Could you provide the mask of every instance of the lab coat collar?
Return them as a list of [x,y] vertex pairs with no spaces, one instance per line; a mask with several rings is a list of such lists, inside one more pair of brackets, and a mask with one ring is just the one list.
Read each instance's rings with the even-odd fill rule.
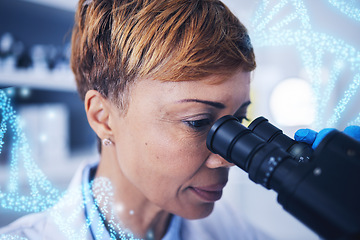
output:
[[[93,194],[91,188],[95,173],[98,166],[98,162],[94,162],[85,166],[82,173],[82,191],[84,206],[84,212],[86,221],[89,225],[89,231],[93,239],[99,240],[114,239],[135,239],[130,231],[124,230],[121,235],[121,236],[111,229],[111,235],[105,226],[104,219],[101,214],[93,198]],[[162,240],[181,240],[180,233],[182,218],[173,214],[170,224],[166,233]]]

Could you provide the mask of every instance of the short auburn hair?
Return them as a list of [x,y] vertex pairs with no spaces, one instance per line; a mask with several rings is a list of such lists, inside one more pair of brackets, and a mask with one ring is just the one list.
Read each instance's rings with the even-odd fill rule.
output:
[[130,85],[140,78],[151,78],[163,81],[191,81],[198,80],[214,74],[228,74],[240,67],[245,71],[251,71],[255,69],[256,65],[254,53],[246,28],[231,12],[223,3],[217,0],[79,0],[72,37],[71,67],[74,72],[79,94],[83,101],[87,91],[93,89],[99,91],[104,97],[109,98],[123,108],[127,107],[127,93]]

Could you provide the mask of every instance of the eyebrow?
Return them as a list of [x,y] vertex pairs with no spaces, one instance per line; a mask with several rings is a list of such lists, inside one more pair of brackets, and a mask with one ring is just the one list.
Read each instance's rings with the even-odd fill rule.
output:
[[[194,102],[201,103],[212,106],[217,108],[222,109],[226,108],[226,106],[222,103],[218,102],[210,101],[195,99],[184,99],[178,102]],[[240,107],[239,110],[250,105],[251,103],[251,101],[246,101],[248,102],[244,102]]]
[[226,106],[223,104],[219,102],[208,101],[204,100],[194,99],[184,99],[178,102],[194,102],[201,103],[215,107],[220,109],[224,109]]

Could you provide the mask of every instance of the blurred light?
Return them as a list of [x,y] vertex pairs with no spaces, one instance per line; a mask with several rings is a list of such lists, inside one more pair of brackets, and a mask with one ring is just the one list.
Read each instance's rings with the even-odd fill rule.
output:
[[13,97],[15,93],[15,89],[11,87],[12,88],[7,88],[5,91],[7,96],[12,97]]
[[117,213],[119,213],[123,212],[124,208],[124,205],[119,203],[117,204],[115,204],[114,208]]
[[302,79],[296,78],[289,78],[279,83],[274,89],[270,98],[270,108],[275,121],[279,124],[285,126],[296,126],[311,125],[315,118],[315,99],[313,91],[310,84],[306,81]]
[[56,115],[55,111],[49,110],[47,114],[48,119],[54,119]]
[[39,136],[39,140],[42,142],[46,142],[48,140],[48,136],[46,134],[42,134]]
[[7,33],[3,34],[3,35],[0,40],[0,51],[5,52],[9,52],[11,50],[11,46],[12,46],[14,40],[11,34],[10,33]]
[[30,95],[31,94],[31,90],[28,88],[21,88],[20,91],[20,96],[23,98],[28,98]]

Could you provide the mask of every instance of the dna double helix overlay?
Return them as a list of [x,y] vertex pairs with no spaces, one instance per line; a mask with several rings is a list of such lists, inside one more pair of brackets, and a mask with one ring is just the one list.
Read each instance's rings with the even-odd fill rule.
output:
[[348,17],[353,19],[357,21],[360,21],[360,10],[359,1],[357,0],[329,0],[329,3],[335,7],[339,9],[338,10],[344,14]]
[[[360,51],[340,38],[314,30],[305,1],[301,0],[262,0],[254,15],[252,24],[249,28],[254,48],[287,46],[294,47],[298,53],[313,88],[316,100],[316,108],[315,129],[337,126],[346,111],[354,102],[355,97],[359,90],[360,80]],[[7,158],[8,178],[7,182],[0,182],[0,207],[14,211],[30,213],[44,211],[49,211],[53,220],[57,225],[60,231],[69,239],[84,239],[89,230],[90,224],[97,222],[99,230],[106,223],[102,220],[107,217],[107,229],[111,229],[111,237],[115,239],[116,235],[122,239],[134,239],[132,233],[122,227],[114,212],[112,207],[108,205],[112,196],[111,184],[105,179],[99,179],[97,183],[93,182],[86,186],[80,186],[76,191],[68,192],[59,190],[51,183],[32,157],[31,150],[16,113],[11,104],[11,99],[4,90],[0,90],[0,158],[4,157],[3,149],[6,145],[10,150]],[[359,1],[349,0],[322,0],[338,12],[355,22],[360,20],[360,6]],[[95,205],[90,211],[85,222],[79,226],[73,227],[77,217],[84,211],[84,206],[89,204],[79,197],[84,189],[88,189],[97,200]],[[325,115],[334,92],[340,83],[345,86],[340,98],[336,102],[329,116]],[[356,110],[347,125],[360,125],[360,112]],[[23,237],[14,235],[2,235],[0,239],[24,239]],[[323,67],[325,63],[330,71],[326,80],[323,76]],[[27,189],[26,193],[20,188],[20,177],[26,183]],[[98,208],[103,209],[99,212],[110,213],[109,216],[99,216]],[[287,14],[281,16],[285,9]]]
[[[0,134],[0,157],[2,157],[2,152],[4,144],[7,144],[11,150],[9,156],[9,179],[6,186],[0,185],[0,207],[10,209],[20,212],[37,212],[45,210],[55,204],[59,199],[61,194],[51,183],[37,165],[32,157],[30,148],[26,137],[19,123],[19,119],[11,104],[11,102],[5,91],[0,90],[0,109],[1,113]],[[25,177],[27,184],[25,184],[30,191],[27,196],[20,194],[20,173],[26,176]],[[5,133],[10,135],[9,142],[5,143],[4,141]]]
[[[89,226],[94,225],[98,229],[96,239],[101,239],[105,228],[110,229],[110,239],[119,239],[136,240],[130,231],[122,226],[120,220],[116,219],[115,208],[111,206],[113,193],[112,186],[109,180],[105,178],[97,178],[89,183],[77,186],[68,191],[61,191],[52,185],[43,172],[32,157],[30,148],[26,137],[21,127],[20,120],[11,104],[11,100],[8,96],[6,90],[0,90],[0,154],[0,158],[5,144],[10,144],[11,148],[10,157],[8,166],[9,170],[9,180],[5,183],[1,183],[0,188],[0,207],[18,212],[26,212],[31,213],[35,212],[48,211],[52,220],[67,239],[76,240],[81,240],[86,238],[89,233]],[[25,240],[26,238],[20,236],[4,234],[0,236],[0,240]],[[88,210],[85,222],[83,219],[85,206],[91,206]],[[4,141],[5,134],[12,135],[8,143]],[[90,198],[83,198],[83,191],[88,191]],[[27,188],[27,192],[26,196],[23,189],[20,189],[20,182],[22,182],[22,188]],[[20,179],[20,178],[25,179],[26,185]],[[26,176],[19,176],[22,174]]]
[[[290,46],[295,48],[307,73],[309,79],[315,96],[316,106],[316,114],[314,123],[312,127],[317,130],[328,127],[337,127],[347,109],[354,105],[355,97],[360,85],[360,51],[340,38],[316,31],[312,27],[311,21],[305,1],[301,0],[283,0],[279,1],[263,0],[261,3],[252,20],[251,33],[252,40],[255,48],[268,47]],[[328,0],[330,5],[334,7],[347,17],[359,21],[360,17],[360,1]],[[345,84],[347,88],[343,91],[342,96],[331,110],[332,114],[325,114],[329,107],[329,103],[335,91],[338,92],[338,87]],[[359,109],[353,113],[352,119],[346,125],[360,125],[360,113]],[[324,78],[324,66],[329,69],[329,73]],[[360,31],[360,25],[359,28],[352,31]],[[311,4],[309,0],[306,4]]]

